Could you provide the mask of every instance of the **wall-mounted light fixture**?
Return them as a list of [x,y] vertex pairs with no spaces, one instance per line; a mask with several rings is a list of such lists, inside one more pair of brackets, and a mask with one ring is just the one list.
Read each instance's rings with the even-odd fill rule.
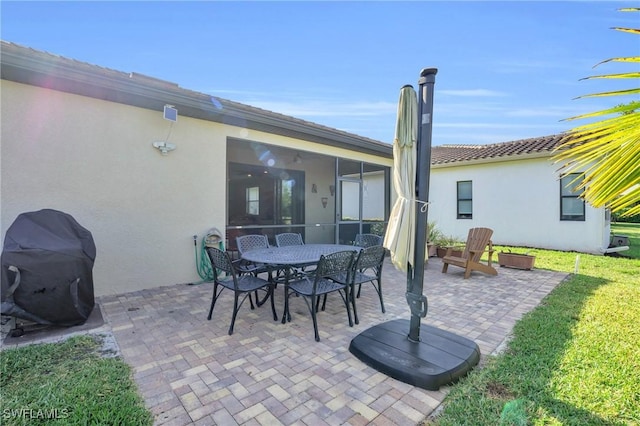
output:
[[298,164],[302,164],[303,161],[302,158],[298,152],[294,158],[294,163]]
[[154,148],[158,149],[162,154],[162,155],[166,155],[171,151],[175,150],[177,145],[163,141],[157,141],[152,144]]

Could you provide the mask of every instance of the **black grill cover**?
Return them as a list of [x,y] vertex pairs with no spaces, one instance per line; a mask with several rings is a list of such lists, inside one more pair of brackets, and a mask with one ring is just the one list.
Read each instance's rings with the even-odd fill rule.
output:
[[96,249],[91,233],[79,224],[71,215],[51,209],[44,209],[39,211],[20,214],[6,232],[1,259],[1,309],[3,315],[9,315],[41,324],[67,326],[82,324],[86,321],[94,307],[94,296],[92,270],[96,254]]

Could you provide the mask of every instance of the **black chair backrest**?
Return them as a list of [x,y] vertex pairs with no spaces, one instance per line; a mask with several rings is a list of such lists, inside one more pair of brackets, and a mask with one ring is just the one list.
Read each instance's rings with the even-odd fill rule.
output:
[[236,272],[234,268],[228,253],[219,249],[215,247],[207,247],[207,255],[209,255],[209,259],[213,268],[229,274],[230,275]]
[[241,255],[246,252],[254,249],[269,248],[268,236],[261,234],[250,234],[236,237],[236,242],[238,250]]
[[357,234],[354,243],[355,246],[364,247],[377,246],[381,246],[383,241],[382,237],[378,235],[372,234]]
[[236,289],[238,286],[238,277],[236,274],[236,270],[233,266],[231,258],[227,252],[214,247],[207,247],[207,254],[213,268],[213,279],[218,282],[221,273],[231,277],[233,280],[233,285]]
[[321,256],[320,260],[314,273],[315,274],[316,282],[322,279],[340,274],[341,273],[348,273],[350,271],[355,257],[356,251],[340,251],[330,254]]
[[385,250],[383,246],[379,245],[373,245],[375,246],[366,247],[361,250],[357,258],[354,268],[357,270],[362,270],[370,268],[380,268],[384,260]]
[[282,233],[275,236],[276,241],[276,245],[279,247],[286,246],[301,245],[305,244],[300,233]]

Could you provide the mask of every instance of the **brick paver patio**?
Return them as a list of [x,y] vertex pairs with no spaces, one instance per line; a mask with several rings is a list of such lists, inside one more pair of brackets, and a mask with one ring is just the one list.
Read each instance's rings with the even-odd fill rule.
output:
[[[387,259],[383,274],[383,284],[386,312],[382,314],[374,288],[365,287],[357,304],[361,323],[352,328],[347,325],[346,310],[337,294],[328,301],[327,310],[318,314],[321,342],[315,342],[309,313],[302,299],[291,298],[292,322],[285,324],[273,321],[269,305],[251,311],[246,304],[238,315],[233,336],[227,334],[231,316],[232,292],[227,292],[218,302],[211,321],[206,320],[212,289],[212,284],[188,285],[184,284],[98,298],[105,318],[114,335],[124,359],[134,369],[134,377],[157,425],[407,425],[416,424],[438,407],[448,390],[428,391],[397,381],[365,365],[347,350],[351,339],[364,330],[378,323],[399,318],[409,318],[409,309],[404,297],[407,282],[404,273],[395,270]],[[441,274],[441,260],[432,257],[426,267],[424,292],[429,300],[429,312],[423,322],[451,331],[474,340],[479,346],[484,356],[497,350],[508,336],[515,322],[539,303],[567,274],[543,270],[523,271],[498,267],[498,276],[493,277],[474,272],[469,280],[463,280],[463,269],[451,267],[447,274]],[[276,295],[278,315],[282,315],[282,289],[278,288]]]

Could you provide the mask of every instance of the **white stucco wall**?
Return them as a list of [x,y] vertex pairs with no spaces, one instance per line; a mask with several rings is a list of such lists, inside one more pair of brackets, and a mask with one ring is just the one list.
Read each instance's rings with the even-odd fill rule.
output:
[[[586,205],[586,221],[560,221],[560,185],[556,166],[547,157],[515,161],[508,161],[453,167],[433,167],[431,171],[428,220],[436,222],[436,226],[447,235],[452,235],[464,241],[470,227],[488,227],[494,230],[493,240],[494,244],[532,247],[595,253],[602,253],[603,241],[608,241],[608,229],[605,222],[605,211]],[[473,219],[456,219],[456,181],[472,180],[473,202]]]
[[[0,219],[3,241],[7,229],[20,213],[48,208],[60,210],[70,214],[92,233],[98,251],[94,268],[94,287],[97,295],[114,294],[166,285],[199,281],[194,254],[193,235],[198,235],[198,241],[212,226],[224,231],[226,222],[226,156],[228,138],[237,138],[377,163],[391,166],[392,160],[354,153],[346,149],[340,149],[237,127],[179,116],[169,133],[171,122],[163,119],[161,111],[153,111],[2,80],[1,86],[0,183],[1,194]],[[152,142],[165,139],[170,132],[169,142],[177,144],[177,149],[164,157],[152,146]],[[329,187],[318,179],[321,171],[309,169],[307,187],[317,178],[318,188]],[[307,214],[317,213],[321,201],[310,199]],[[333,211],[333,205],[328,205],[326,211]],[[324,220],[324,212],[316,218]]]
[[193,234],[203,235],[212,225],[224,229],[225,186],[211,183],[226,181],[225,167],[215,167],[215,159],[225,157],[226,137],[219,125],[180,117],[173,127],[169,141],[178,145],[176,150],[164,157],[150,145],[153,141],[162,140],[168,135],[170,122],[163,119],[162,113],[14,83],[2,81],[2,171],[2,238],[19,213],[49,208],[67,212],[92,233],[97,249],[94,271],[94,287],[97,294],[114,294],[145,288],[196,280],[193,241]]

